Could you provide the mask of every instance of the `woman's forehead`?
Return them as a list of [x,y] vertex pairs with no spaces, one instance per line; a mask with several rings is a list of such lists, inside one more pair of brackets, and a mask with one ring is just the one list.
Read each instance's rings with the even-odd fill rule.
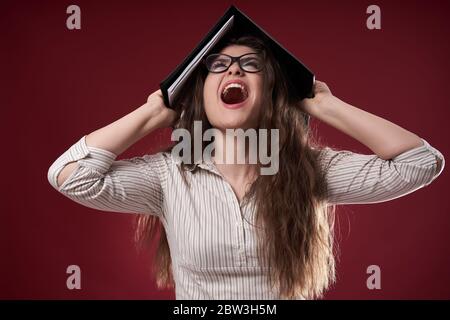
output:
[[248,53],[254,52],[256,51],[252,48],[244,45],[229,45],[221,50],[220,53],[228,54],[233,56],[237,56]]

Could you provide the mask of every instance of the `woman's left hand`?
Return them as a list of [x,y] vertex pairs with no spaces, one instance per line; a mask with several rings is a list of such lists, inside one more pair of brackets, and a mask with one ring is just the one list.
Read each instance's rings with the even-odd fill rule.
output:
[[332,97],[333,97],[331,91],[325,82],[323,82],[316,80],[313,87],[314,98],[305,98],[300,102],[300,106],[303,110],[305,112],[311,115],[311,116],[315,116],[321,109],[323,109],[326,104],[326,101]]

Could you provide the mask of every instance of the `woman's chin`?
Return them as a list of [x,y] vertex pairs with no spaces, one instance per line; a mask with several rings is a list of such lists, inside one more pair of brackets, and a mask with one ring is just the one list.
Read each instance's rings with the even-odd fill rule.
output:
[[215,125],[216,128],[222,130],[220,131],[224,131],[227,129],[241,129],[245,130],[254,127],[255,126],[248,123],[250,122],[246,121],[242,121],[242,119],[238,119],[225,121],[224,120],[223,118],[222,120],[216,127]]
[[215,119],[215,121],[211,121],[214,127],[223,131],[227,129],[244,129],[253,128],[257,127],[256,119],[255,115],[259,112],[258,108],[254,107],[254,101],[248,99],[238,108],[233,109],[231,108],[225,108],[222,102],[220,102],[219,108],[214,110],[213,114],[208,115]]

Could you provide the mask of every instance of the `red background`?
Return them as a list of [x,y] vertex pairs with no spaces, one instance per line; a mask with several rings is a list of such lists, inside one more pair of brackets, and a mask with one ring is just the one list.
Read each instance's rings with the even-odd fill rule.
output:
[[[232,3],[249,16],[315,72],[317,79],[327,82],[334,94],[349,103],[394,122],[424,138],[444,154],[448,154],[448,90],[450,25],[448,19],[450,5],[448,1],[298,1],[170,1],[144,1],[2,1],[0,7],[2,119],[2,204],[0,230],[0,298],[61,299],[99,298],[146,299],[175,298],[172,291],[157,291],[149,271],[150,254],[137,255],[133,246],[132,215],[99,212],[76,204],[55,191],[47,181],[47,170],[55,159],[82,136],[115,120],[142,105],[159,84],[193,48]],[[399,199],[379,204],[343,206],[338,209],[340,255],[337,284],[326,295],[327,299],[371,299],[450,298],[450,223],[448,193],[449,184],[448,169],[430,186]],[[312,125],[316,127],[323,141],[336,147],[366,153],[372,152],[353,139],[313,119]],[[141,140],[118,158],[123,158],[150,152],[167,139],[168,130],[157,132]],[[66,25],[66,7],[75,3],[81,7],[81,30],[67,30]],[[67,290],[66,285],[66,267],[72,263],[81,267],[81,290]],[[372,3],[381,7],[382,30],[368,30],[366,9]],[[381,290],[368,290],[366,269],[371,263],[381,267]]]

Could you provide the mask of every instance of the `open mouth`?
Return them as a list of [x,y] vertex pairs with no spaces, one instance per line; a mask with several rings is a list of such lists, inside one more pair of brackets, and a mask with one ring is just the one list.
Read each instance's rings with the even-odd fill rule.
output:
[[248,92],[246,88],[242,85],[238,83],[231,83],[225,87],[221,95],[221,98],[224,103],[229,104],[237,104],[241,103],[247,99],[248,97]]

